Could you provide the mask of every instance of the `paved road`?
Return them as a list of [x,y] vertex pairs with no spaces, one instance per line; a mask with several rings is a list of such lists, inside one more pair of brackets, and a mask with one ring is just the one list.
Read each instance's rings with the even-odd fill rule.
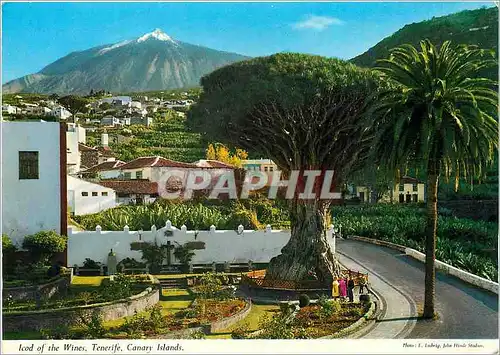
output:
[[[436,307],[440,317],[438,321],[418,321],[407,338],[460,339],[498,339],[498,295],[472,286],[453,277],[437,272],[436,297]],[[337,240],[337,251],[354,259],[367,270],[377,274],[384,280],[411,297],[417,305],[423,305],[424,297],[424,264],[419,262],[404,254],[388,248],[359,241],[349,240]]]

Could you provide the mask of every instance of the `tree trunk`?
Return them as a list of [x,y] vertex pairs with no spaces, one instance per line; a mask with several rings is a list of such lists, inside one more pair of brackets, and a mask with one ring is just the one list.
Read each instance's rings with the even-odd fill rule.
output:
[[281,254],[271,259],[266,272],[266,279],[274,279],[299,281],[310,279],[312,274],[316,275],[317,279],[326,285],[330,285],[334,277],[340,276],[339,271],[339,266],[332,252],[326,236],[327,225],[329,221],[329,214],[328,210],[330,203],[325,201],[313,200],[297,200],[293,202],[291,210],[291,219],[292,227],[290,240],[285,247],[281,250]]
[[439,174],[435,164],[430,163],[428,171],[428,183],[427,206],[427,222],[426,231],[425,254],[425,291],[423,317],[426,318],[433,318],[435,313],[435,260],[436,242],[437,220],[438,216],[437,211],[437,199]]

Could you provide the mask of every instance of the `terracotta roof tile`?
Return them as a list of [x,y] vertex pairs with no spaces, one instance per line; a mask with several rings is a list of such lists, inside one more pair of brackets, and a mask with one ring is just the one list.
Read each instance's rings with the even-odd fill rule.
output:
[[152,195],[154,194],[158,194],[158,184],[155,182],[151,182],[148,180],[105,180],[97,183],[103,186],[110,188],[114,190],[118,193],[129,194],[148,194]]

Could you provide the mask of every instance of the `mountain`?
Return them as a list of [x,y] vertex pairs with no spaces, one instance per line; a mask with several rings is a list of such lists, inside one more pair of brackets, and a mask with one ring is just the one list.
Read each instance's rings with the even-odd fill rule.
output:
[[95,47],[84,51],[74,52],[50,64],[37,73],[28,75],[11,81],[3,85],[3,93],[16,93],[21,92],[66,94],[71,93],[81,94],[88,93],[91,89],[98,90],[102,89],[113,92],[138,92],[180,88],[198,86],[200,78],[218,68],[248,58],[238,54],[220,51],[190,44],[175,40],[159,29],[134,39],[112,44]]
[[429,20],[417,23],[410,24],[405,26],[390,36],[384,39],[364,53],[350,60],[356,65],[368,67],[374,66],[376,60],[387,57],[390,49],[408,43],[417,46],[420,40],[427,38],[433,43],[440,44],[447,40],[451,40],[455,44],[462,44],[477,45],[482,48],[487,49],[494,49],[498,54],[498,7],[484,8],[474,10],[468,10],[441,17],[435,17]]

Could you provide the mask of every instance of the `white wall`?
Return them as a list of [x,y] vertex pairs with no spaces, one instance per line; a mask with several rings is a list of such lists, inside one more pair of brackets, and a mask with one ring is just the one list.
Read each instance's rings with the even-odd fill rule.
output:
[[[81,215],[97,213],[106,209],[116,207],[117,204],[116,199],[116,194],[114,190],[103,186],[85,181],[71,176],[67,176],[68,204],[70,211],[76,215]],[[82,196],[82,192],[87,192],[89,196]],[[98,196],[92,196],[92,192],[97,192]],[[107,196],[103,196],[101,192],[107,192]]]
[[[1,143],[2,151],[0,164],[2,173],[2,232],[10,236],[14,242],[21,244],[24,236],[43,230],[55,230],[60,234],[60,216],[61,212],[60,197],[60,128],[59,123],[51,122],[8,122],[2,121]],[[39,151],[39,179],[25,180],[19,180],[19,151]]]
[[[239,235],[237,230],[199,231],[196,240],[205,242],[205,250],[196,250],[192,263],[222,263],[226,261],[234,263],[245,263],[249,260],[256,262],[267,262],[273,257],[279,254],[290,238],[290,231],[271,230],[253,231],[248,230]],[[81,266],[86,257],[106,264],[108,254],[111,248],[116,253],[118,261],[128,257],[141,261],[141,251],[130,251],[130,243],[140,239],[137,231],[85,231],[74,231],[68,229],[68,265],[76,264]],[[154,228],[150,231],[143,231],[141,237],[143,241],[156,241],[160,244],[166,244],[167,240],[176,245],[175,241],[181,244],[190,241],[195,241],[195,231],[184,231],[172,227],[174,235],[166,238],[165,232],[168,228],[164,227],[159,229]]]

